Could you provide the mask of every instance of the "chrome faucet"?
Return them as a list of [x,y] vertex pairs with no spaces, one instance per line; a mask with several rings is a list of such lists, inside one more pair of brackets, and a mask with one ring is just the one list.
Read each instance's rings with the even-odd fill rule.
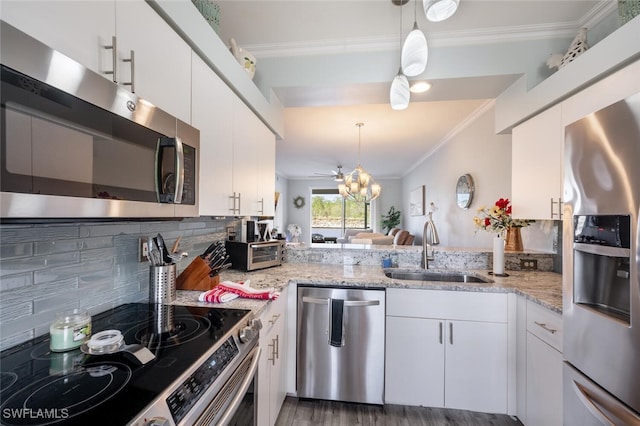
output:
[[423,236],[422,240],[423,252],[423,257],[424,269],[428,269],[428,264],[429,260],[434,260],[434,251],[433,246],[440,243],[436,228],[434,223],[432,219],[432,212],[429,212],[429,219],[425,223],[423,229]]

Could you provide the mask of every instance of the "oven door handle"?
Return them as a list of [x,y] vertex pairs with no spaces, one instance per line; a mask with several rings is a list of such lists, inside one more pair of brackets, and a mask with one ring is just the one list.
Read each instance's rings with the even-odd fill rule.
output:
[[581,385],[574,380],[573,383],[573,389],[581,402],[594,417],[604,425],[613,426],[617,423],[613,421],[597,405],[602,405],[605,409],[609,411],[624,422],[624,424],[636,426],[640,425],[640,419],[636,416],[632,414],[616,401],[603,395],[592,395]]
[[221,417],[219,421],[219,425],[227,425],[239,407],[257,371],[261,350],[262,349],[258,346],[252,350],[249,356],[254,356],[247,375],[241,384],[238,391],[231,402],[229,407]]

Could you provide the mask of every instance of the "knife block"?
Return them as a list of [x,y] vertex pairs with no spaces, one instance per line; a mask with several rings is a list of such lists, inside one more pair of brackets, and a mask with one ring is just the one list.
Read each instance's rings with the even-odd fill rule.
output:
[[219,276],[210,277],[211,269],[207,263],[202,259],[198,255],[176,279],[176,288],[180,290],[192,290],[205,291],[210,290],[219,283]]

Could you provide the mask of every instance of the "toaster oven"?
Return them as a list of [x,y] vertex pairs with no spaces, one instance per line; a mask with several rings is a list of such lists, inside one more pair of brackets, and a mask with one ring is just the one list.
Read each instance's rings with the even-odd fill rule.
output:
[[233,269],[245,271],[249,271],[277,266],[282,264],[284,257],[284,242],[280,240],[275,240],[271,241],[246,242],[234,241],[226,241],[226,249],[227,253],[230,257],[230,261]]

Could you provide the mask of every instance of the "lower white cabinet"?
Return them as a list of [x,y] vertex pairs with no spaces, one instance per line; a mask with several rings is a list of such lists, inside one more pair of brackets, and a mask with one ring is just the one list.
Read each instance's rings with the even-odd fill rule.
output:
[[507,413],[508,403],[508,304],[506,294],[404,289],[387,289],[387,310],[385,376],[385,403],[419,406],[443,407],[495,413]]
[[563,358],[561,350],[562,336],[562,316],[532,302],[527,301],[526,363],[526,411],[524,419],[521,419],[526,426],[561,426],[563,417],[562,405],[563,401],[562,392],[562,364]]
[[257,424],[260,426],[264,425],[273,426],[276,420],[286,395],[286,379],[285,375],[286,355],[285,327],[286,319],[286,287],[278,299],[270,303],[260,317],[263,327],[261,331],[259,344],[262,351],[260,357],[258,372],[258,395]]

